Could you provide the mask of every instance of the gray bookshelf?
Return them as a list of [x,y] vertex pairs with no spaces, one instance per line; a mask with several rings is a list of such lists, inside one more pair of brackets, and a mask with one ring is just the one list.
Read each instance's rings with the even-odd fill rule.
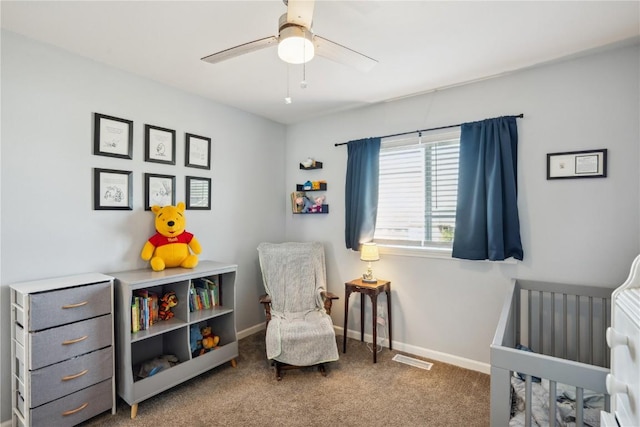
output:
[[[238,354],[238,346],[235,322],[235,280],[237,265],[212,261],[200,261],[195,269],[172,268],[159,272],[146,269],[119,272],[110,274],[115,278],[116,314],[116,367],[117,389],[119,396],[131,406],[131,419],[136,417],[139,403],[202,373],[227,362],[235,367]],[[132,298],[137,290],[148,290],[160,296],[169,291],[175,291],[179,304],[172,308],[173,318],[155,323],[147,329],[132,333]],[[191,312],[189,308],[189,296],[191,283],[202,278],[218,281],[221,305]],[[221,338],[217,348],[199,356],[192,356],[190,346],[190,327],[195,324],[202,326],[211,326],[214,334]],[[138,378],[139,364],[164,355],[177,356],[179,363],[144,378]]]

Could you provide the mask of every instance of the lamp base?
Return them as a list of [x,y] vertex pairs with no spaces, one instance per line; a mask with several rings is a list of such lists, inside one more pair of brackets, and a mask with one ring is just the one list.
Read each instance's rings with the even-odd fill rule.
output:
[[373,276],[373,274],[371,270],[368,270],[367,272],[362,275],[362,281],[365,283],[377,283],[377,279]]

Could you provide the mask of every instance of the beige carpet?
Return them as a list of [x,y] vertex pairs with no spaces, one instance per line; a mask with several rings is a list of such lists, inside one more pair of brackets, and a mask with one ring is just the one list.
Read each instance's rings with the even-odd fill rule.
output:
[[130,407],[119,398],[117,414],[104,413],[83,424],[83,426],[135,426],[146,427],[175,426],[445,426],[489,426],[489,376],[438,362],[428,371],[394,361],[392,357],[399,352],[383,349],[378,355],[378,364],[372,364],[372,354],[364,342],[348,339],[346,355],[342,353],[342,336],[337,337],[340,360],[327,365],[327,377],[322,377],[315,369],[285,370],[282,382],[276,381],[274,371],[265,358],[264,331],[239,341],[239,355],[237,368],[233,368],[227,363],[171,389],[140,403],[136,420],[130,420]]

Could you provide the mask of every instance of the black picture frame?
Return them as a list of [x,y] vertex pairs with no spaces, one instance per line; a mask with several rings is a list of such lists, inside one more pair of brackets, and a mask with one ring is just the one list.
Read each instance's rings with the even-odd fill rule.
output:
[[93,154],[96,155],[127,159],[133,159],[133,121],[103,114],[98,113],[94,113],[93,134]]
[[209,170],[211,169],[211,138],[201,136],[189,133],[185,133],[185,166]]
[[188,176],[186,178],[186,209],[193,210],[211,210],[211,178]]
[[132,210],[133,191],[132,184],[132,171],[94,168],[93,185],[94,183],[94,210]]
[[562,179],[589,178],[603,178],[607,176],[607,149],[598,149],[594,150],[588,150],[567,152],[547,153],[547,180]]
[[176,183],[176,177],[172,175],[166,175],[149,173],[145,173],[144,178],[145,210],[149,211],[153,205],[163,206],[176,204],[176,197],[175,193]]
[[145,161],[150,162],[174,165],[176,164],[176,131],[171,129],[145,124],[144,127],[145,153]]

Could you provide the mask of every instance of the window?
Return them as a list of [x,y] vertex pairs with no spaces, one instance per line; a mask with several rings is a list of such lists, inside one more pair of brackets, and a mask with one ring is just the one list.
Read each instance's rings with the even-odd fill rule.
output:
[[374,240],[381,245],[430,248],[451,248],[452,244],[456,210],[460,132],[453,132],[398,138],[387,138],[382,140],[380,155],[379,190],[378,212]]

